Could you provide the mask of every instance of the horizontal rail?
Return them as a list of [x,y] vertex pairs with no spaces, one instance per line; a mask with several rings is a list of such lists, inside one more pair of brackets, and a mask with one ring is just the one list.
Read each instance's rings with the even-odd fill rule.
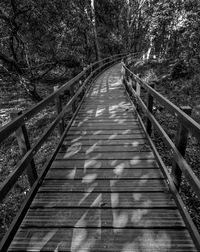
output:
[[[110,59],[113,60],[120,58],[122,58],[128,54],[123,53],[119,54],[108,57],[100,61],[98,61],[92,64],[85,69],[76,76],[61,87],[55,92],[53,93],[30,109],[26,112],[19,116],[15,119],[7,124],[0,128],[0,142],[7,138],[16,130],[20,127],[27,121],[32,118],[32,117],[43,109],[56,98],[71,87],[74,83],[81,79],[85,74],[86,73],[90,71],[93,71],[93,67],[97,66],[97,69],[100,62],[101,63],[102,63]],[[133,55],[137,55],[135,54],[130,54]]]
[[174,156],[175,160],[179,166],[181,170],[185,176],[188,181],[189,179],[190,184],[194,191],[200,199],[200,182],[196,175],[194,173],[189,165],[180,153],[173,142],[172,141],[159,123],[153,115],[148,109],[142,100],[137,94],[133,88],[132,87],[132,91],[134,95],[140,104],[143,110],[146,114],[149,119],[160,133],[163,139],[168,146],[169,147],[173,150],[175,155]]
[[45,132],[43,136],[39,140],[25,155],[20,162],[16,168],[2,184],[1,183],[0,190],[0,200],[1,200],[7,195],[8,191],[12,188],[14,183],[18,180],[19,176],[24,172],[27,166],[33,158],[42,145],[46,140],[55,128],[60,120],[66,112],[67,108],[71,105],[77,96],[76,94],[65,106],[58,116],[56,118],[51,124]]
[[145,83],[136,75],[125,66],[124,65],[125,68],[141,86],[149,92],[153,97],[159,101],[161,105],[162,105],[169,110],[168,111],[173,115],[176,116],[179,121],[184,124],[184,125],[195,137],[200,138],[200,124],[199,124],[193,119],[184,112],[174,104],[168,100],[154,89],[147,84]]
[[179,208],[184,220],[185,220],[186,224],[193,239],[195,244],[199,250],[200,252],[200,235],[189,214],[185,207],[185,206],[177,189],[172,178],[169,173],[168,170],[160,156],[152,140],[146,131],[144,124],[139,114],[138,117],[138,118],[143,129],[146,134],[147,138],[154,153],[154,154],[157,158],[157,160],[166,178],[173,197],[176,203]]
[[119,56],[115,59],[105,63],[104,65],[100,66],[93,71],[86,79],[81,87],[77,90],[75,94],[68,102],[64,107],[62,111],[58,114],[56,118],[51,124],[40,139],[38,141],[24,156],[20,161],[16,168],[1,185],[0,188],[0,200],[4,199],[13,186],[13,185],[18,179],[25,170],[29,163],[30,163],[34,156],[56,127],[59,122],[65,114],[68,108],[72,105],[75,100],[83,90],[87,84],[88,82],[98,71],[103,69],[109,65],[121,59],[121,56]]
[[[133,96],[136,99],[136,105],[134,105],[135,102],[132,101],[133,106],[140,106],[146,117],[146,127],[145,127],[141,117],[138,112],[138,118],[142,127],[145,131],[147,138],[159,164],[163,171],[169,185],[169,187],[175,200],[192,238],[197,249],[199,252],[200,246],[200,237],[199,233],[192,220],[183,202],[179,193],[179,186],[176,182],[177,177],[181,182],[181,175],[182,173],[194,192],[195,192],[199,200],[200,198],[200,181],[193,171],[189,164],[183,157],[184,153],[183,149],[179,149],[176,141],[175,145],[157,120],[152,113],[153,99],[154,98],[162,104],[171,113],[176,116],[179,122],[178,135],[177,134],[178,143],[183,143],[183,139],[187,142],[187,130],[193,133],[197,138],[199,135],[199,124],[197,123],[185,113],[176,106],[161,95],[157,92],[151,87],[145,83],[133,73],[123,64],[124,70],[124,82],[126,86],[127,91],[129,94],[130,100]],[[152,130],[148,130],[150,124],[152,124],[166,144],[173,152],[173,160],[178,170],[178,175],[173,173],[174,169],[172,165],[172,172],[170,173],[166,167],[157,150],[150,136]],[[142,87],[147,90],[147,106],[135,89],[138,85]],[[129,81],[128,76],[132,75],[134,80],[137,86],[133,88],[133,83]],[[181,128],[182,130],[181,137],[179,134]],[[193,130],[190,129],[192,124]]]
[[[0,251],[7,251],[20,225],[33,200],[49,169],[59,150],[63,142],[66,135],[74,120],[74,119],[80,108],[84,99],[83,98],[81,102],[79,105],[76,110],[65,129],[63,134],[54,152],[51,156],[47,161],[44,166],[41,173],[37,179],[34,184],[22,205],[19,211],[13,221],[9,229],[6,234],[3,238],[0,245]],[[85,97],[86,96],[86,92],[84,96]]]

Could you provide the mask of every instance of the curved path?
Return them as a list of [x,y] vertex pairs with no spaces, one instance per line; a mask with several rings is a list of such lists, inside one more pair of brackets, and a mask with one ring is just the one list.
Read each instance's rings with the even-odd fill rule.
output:
[[74,252],[105,251],[138,252],[160,252],[175,251],[186,252],[197,251],[193,243],[183,220],[169,191],[164,177],[150,148],[140,125],[123,88],[120,77],[121,66],[119,64],[106,71],[97,78],[86,98],[47,176],[35,198],[15,238],[10,247],[9,251],[69,251]]

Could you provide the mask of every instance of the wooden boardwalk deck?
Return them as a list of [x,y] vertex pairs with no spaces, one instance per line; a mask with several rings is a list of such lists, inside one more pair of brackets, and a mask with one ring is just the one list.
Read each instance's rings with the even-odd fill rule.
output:
[[95,82],[80,110],[73,125],[47,175],[8,251],[70,251],[74,252],[105,251],[138,252],[197,251],[169,190],[163,175],[150,148],[134,112],[131,107],[120,80],[120,65],[116,65],[103,73]]

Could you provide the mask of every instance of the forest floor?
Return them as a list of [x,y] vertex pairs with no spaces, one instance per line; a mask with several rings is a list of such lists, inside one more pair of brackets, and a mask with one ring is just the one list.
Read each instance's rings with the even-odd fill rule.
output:
[[[131,69],[139,74],[140,78],[149,83],[153,81],[156,81],[155,89],[161,93],[161,94],[179,107],[186,106],[190,106],[192,109],[191,117],[199,123],[200,123],[200,73],[197,71],[180,78],[178,77],[174,79],[169,76],[172,71],[172,67],[175,61],[171,61],[149,62],[141,62]],[[196,195],[188,184],[186,179],[183,177],[180,190],[180,194],[195,224],[200,232],[200,202]],[[155,103],[153,110],[154,115],[167,133],[170,138],[174,141],[176,135],[178,123],[176,117],[171,115],[169,112],[157,103]],[[192,169],[200,180],[200,171],[199,167],[200,161],[200,144],[198,140],[189,134],[185,157]],[[162,139],[156,131],[154,131],[153,136],[154,142],[166,166],[170,168],[172,166],[173,154],[164,143]]]

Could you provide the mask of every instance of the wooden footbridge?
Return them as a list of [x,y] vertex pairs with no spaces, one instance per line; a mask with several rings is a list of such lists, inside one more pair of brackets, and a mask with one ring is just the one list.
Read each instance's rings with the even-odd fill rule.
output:
[[[200,251],[200,237],[186,209],[178,192],[182,172],[199,198],[200,194],[200,183],[183,157],[185,149],[188,130],[195,136],[200,137],[200,126],[185,113],[156,92],[154,88],[144,83],[127,68],[136,55],[117,55],[96,63],[90,66],[77,76],[30,110],[20,115],[0,130],[0,139],[3,140],[18,129],[18,141],[20,145],[26,144],[26,152],[15,170],[0,187],[0,200],[4,198],[22,173],[26,170],[31,186],[31,190],[1,244],[1,251],[71,251],[75,252],[104,251],[137,252],[189,252]],[[56,100],[57,118],[47,129],[43,137],[31,148],[25,125],[28,120],[49,104],[52,100]],[[179,125],[176,143],[172,142],[151,112],[154,98],[179,119]],[[34,156],[56,126],[60,128],[61,138],[57,148],[44,167],[42,172],[38,175],[33,162]],[[174,164],[170,173],[161,159],[150,137],[152,129],[152,124],[165,140],[174,153]],[[66,105],[62,108],[59,97],[64,91],[70,89],[72,96]],[[62,118],[71,105],[74,112],[67,126],[64,125]],[[138,112],[139,105],[146,114],[145,125]],[[147,102],[143,102],[141,93],[146,90]],[[71,87],[75,84],[80,87],[75,93]],[[75,100],[79,97],[83,97],[76,107]]]

